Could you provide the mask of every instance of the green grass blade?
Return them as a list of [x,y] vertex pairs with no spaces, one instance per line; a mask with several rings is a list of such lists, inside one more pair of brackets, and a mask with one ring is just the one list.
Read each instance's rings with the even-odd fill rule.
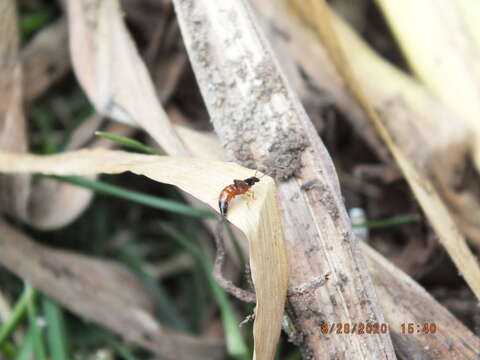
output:
[[212,294],[219,306],[221,311],[223,324],[225,332],[228,353],[234,357],[241,359],[249,359],[248,350],[240,330],[230,302],[224,290],[218,284],[213,277],[212,273],[213,269],[212,263],[206,254],[202,251],[200,247],[168,225],[162,223],[162,229],[174,240],[189,252],[199,261],[206,276],[211,289]]
[[143,152],[147,154],[158,155],[164,155],[163,153],[151,147],[147,146],[136,140],[126,137],[112,134],[105,132],[99,131],[95,131],[95,135],[103,137],[110,140],[127,147]]
[[356,228],[360,228],[365,227],[369,229],[373,229],[390,227],[395,226],[416,222],[420,221],[420,216],[416,214],[411,215],[401,215],[392,217],[387,219],[367,221],[368,222],[357,224],[353,224],[352,227]]
[[125,360],[138,360],[138,358],[133,355],[129,349],[120,342],[116,340],[113,336],[107,335],[104,336],[106,342],[109,343],[114,350],[118,355]]
[[77,176],[53,176],[55,179],[91,189],[98,193],[114,196],[120,198],[165,211],[193,217],[211,218],[215,217],[213,213],[205,210],[193,208],[193,207],[174,201],[160,198],[147,194],[127,189],[106,183]]
[[201,331],[204,327],[205,317],[205,311],[208,307],[208,299],[207,292],[209,287],[205,286],[206,280],[204,274],[202,274],[202,271],[194,271],[191,273],[192,279],[188,283],[192,301],[190,311],[192,327],[194,331],[194,333],[200,335]]
[[43,312],[47,325],[47,330],[46,332],[48,344],[52,360],[68,360],[67,351],[67,336],[63,317],[63,313],[60,307],[54,302],[46,296],[42,296],[42,302]]
[[295,351],[291,353],[284,358],[286,360],[302,360],[302,356],[300,352],[301,351]]
[[29,320],[30,329],[32,330],[33,334],[33,344],[35,356],[35,360],[45,360],[47,359],[45,346],[42,334],[43,329],[39,327],[38,322],[37,310],[35,300],[34,298],[30,298],[30,301],[27,302],[27,312]]
[[143,282],[152,292],[158,305],[158,309],[157,313],[159,318],[161,322],[168,325],[177,330],[184,331],[188,331],[187,325],[186,325],[184,320],[180,317],[177,311],[173,305],[171,300],[167,293],[161,285],[153,278],[142,270],[142,269],[138,267],[136,268],[132,268],[132,270]]
[[0,329],[0,347],[4,342],[11,334],[16,328],[18,324],[25,314],[27,309],[27,304],[33,300],[36,294],[35,290],[30,286],[25,286],[22,294],[20,300],[16,304],[13,310],[10,318],[6,324]]
[[40,130],[40,133],[42,137],[42,150],[41,150],[43,154],[52,154],[56,152],[57,146],[52,136],[53,132],[52,116],[42,107],[38,107],[33,110],[33,117],[36,123]]
[[22,41],[23,41],[34,32],[38,30],[49,22],[54,16],[54,12],[52,8],[45,8],[47,9],[37,11],[33,13],[26,15],[21,16],[19,23],[19,25],[22,37]]
[[22,344],[15,358],[15,360],[31,360],[34,348],[34,331],[33,329],[29,329],[29,330],[25,336]]

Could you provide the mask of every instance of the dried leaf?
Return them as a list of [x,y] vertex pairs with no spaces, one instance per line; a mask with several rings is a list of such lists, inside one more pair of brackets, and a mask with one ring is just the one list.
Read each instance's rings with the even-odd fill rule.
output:
[[[90,190],[80,187],[50,179],[43,178],[38,180],[31,187],[30,195],[25,205],[26,209],[26,216],[22,218],[23,221],[39,229],[46,230],[56,229],[65,226],[77,218],[87,207],[93,198],[93,194]],[[85,144],[88,140],[90,147],[94,148],[102,145],[107,148],[115,146],[116,144],[101,138],[92,138],[93,134],[100,122],[99,116],[94,115],[85,121],[72,135],[71,141],[67,148],[72,149]],[[122,124],[113,123],[108,126],[107,130],[113,133],[127,135],[131,133],[133,129]],[[14,199],[16,194],[10,194]],[[94,175],[89,178],[95,178]]]
[[136,49],[123,21],[118,0],[92,1],[81,1],[68,1],[68,9],[72,60],[74,68],[80,83],[99,113],[129,124],[143,127],[163,148],[168,153],[174,155],[186,155],[184,147],[170,124],[164,111],[157,99],[155,90],[147,70]]
[[223,152],[218,140],[213,132],[204,132],[196,131],[184,126],[176,125],[175,128],[180,137],[185,144],[190,153],[197,157],[205,159],[218,160],[223,160]]
[[63,18],[42,29],[28,44],[22,51],[21,55],[24,73],[23,82],[24,98],[26,102],[30,103],[33,101],[52,85],[66,74],[70,68],[70,59],[68,51],[68,37],[66,20]]

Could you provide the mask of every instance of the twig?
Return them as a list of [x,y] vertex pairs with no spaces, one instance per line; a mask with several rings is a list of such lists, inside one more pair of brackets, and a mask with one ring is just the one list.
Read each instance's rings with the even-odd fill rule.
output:
[[226,259],[226,255],[224,239],[223,234],[225,220],[222,216],[218,222],[215,233],[215,239],[217,248],[215,260],[214,265],[214,276],[215,278],[225,291],[242,301],[256,303],[256,298],[255,293],[247,290],[242,289],[238,287],[231,281],[225,278],[223,274],[223,270],[225,263]]

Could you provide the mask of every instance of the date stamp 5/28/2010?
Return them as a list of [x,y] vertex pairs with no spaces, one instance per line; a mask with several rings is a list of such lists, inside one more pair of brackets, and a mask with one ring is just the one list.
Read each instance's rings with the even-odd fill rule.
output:
[[[386,323],[368,323],[364,322],[352,323],[332,323],[322,322],[320,326],[320,330],[324,335],[335,334],[353,334],[362,335],[367,334],[371,335],[380,334],[387,334],[390,330],[390,326]],[[424,323],[402,323],[397,331],[401,334],[408,334],[412,335],[417,334],[435,334],[439,328],[435,322],[426,322]]]

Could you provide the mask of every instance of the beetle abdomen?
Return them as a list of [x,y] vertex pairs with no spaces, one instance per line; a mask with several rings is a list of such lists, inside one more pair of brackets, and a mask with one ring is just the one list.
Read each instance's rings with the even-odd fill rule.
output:
[[232,185],[228,185],[230,186],[225,187],[220,194],[219,199],[219,207],[220,213],[223,217],[227,215],[228,207],[229,203],[233,197],[237,194],[237,189]]

